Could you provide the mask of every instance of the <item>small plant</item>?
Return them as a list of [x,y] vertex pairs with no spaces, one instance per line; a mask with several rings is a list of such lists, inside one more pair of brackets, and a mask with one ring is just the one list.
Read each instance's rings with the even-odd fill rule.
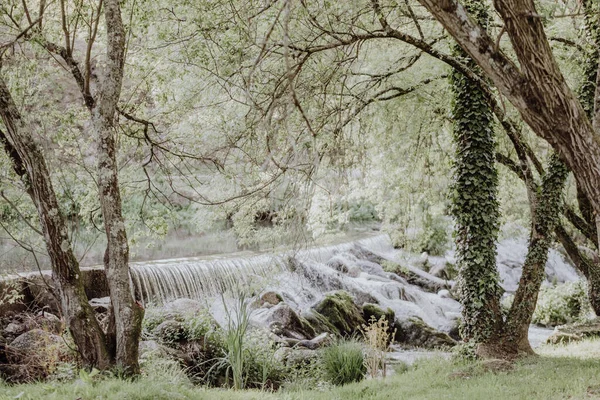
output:
[[392,340],[396,333],[396,329],[391,330],[388,319],[384,314],[377,320],[373,315],[367,324],[363,324],[361,328],[361,332],[367,345],[367,350],[365,359],[365,363],[368,374],[373,378],[377,377],[380,370],[382,371],[382,376],[385,378],[387,371],[387,366],[385,360],[385,356],[390,347]]
[[362,380],[365,375],[366,369],[364,360],[363,349],[360,343],[355,340],[342,340],[324,349],[322,355],[323,369],[325,377],[328,381],[335,385],[342,385]]
[[233,388],[237,390],[244,389],[246,382],[245,365],[248,358],[248,349],[246,348],[245,337],[249,327],[250,319],[250,312],[245,293],[239,290],[235,300],[234,308],[230,308],[227,304],[224,297],[222,299],[227,319],[227,327],[224,333],[224,356],[217,359],[215,364],[211,368],[208,373],[209,375],[215,370],[225,369],[225,376],[227,382],[231,376],[233,383]]

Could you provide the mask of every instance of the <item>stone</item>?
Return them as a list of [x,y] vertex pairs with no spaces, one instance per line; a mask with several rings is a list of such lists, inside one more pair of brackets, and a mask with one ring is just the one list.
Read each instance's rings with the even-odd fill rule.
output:
[[56,334],[62,333],[64,326],[63,322],[60,318],[53,314],[49,312],[42,310],[37,313],[34,318],[35,323],[38,327]]
[[16,336],[20,335],[26,331],[26,325],[22,323],[12,322],[11,321],[4,329],[4,333],[10,336]]
[[277,305],[282,302],[283,302],[283,300],[282,296],[272,291],[270,291],[265,293],[259,298],[261,299],[263,303],[267,303],[273,305]]
[[159,342],[166,343],[174,343],[183,341],[185,338],[185,334],[186,330],[182,322],[173,319],[169,319],[161,323],[154,329],[152,333]]
[[410,346],[423,348],[436,349],[443,349],[455,346],[457,342],[446,333],[442,332],[426,324],[421,318],[416,317],[412,317],[405,321],[400,323],[402,328],[400,337],[399,338],[402,343]]
[[315,312],[319,314],[342,335],[350,335],[358,331],[361,326],[365,323],[361,309],[356,305],[348,292],[344,291],[338,291],[327,294],[319,303],[312,307]]
[[166,313],[185,317],[186,316],[192,316],[197,315],[203,312],[206,308],[201,302],[196,300],[185,298],[180,298],[166,304],[163,307]]
[[61,309],[60,303],[56,294],[57,292],[55,284],[50,274],[29,274],[25,280],[27,285],[27,290],[32,304],[41,309],[45,309],[54,314],[59,314]]
[[294,339],[303,340],[309,338],[313,338],[316,334],[315,330],[311,324],[304,318],[299,316],[290,306],[284,303],[280,303],[270,308],[261,308],[255,311],[251,317],[253,324],[268,329],[276,335],[289,337]]
[[327,333],[323,333],[310,340],[303,340],[299,341],[296,345],[297,346],[305,347],[309,349],[314,350],[320,347],[327,342],[328,337],[329,339],[329,334]]

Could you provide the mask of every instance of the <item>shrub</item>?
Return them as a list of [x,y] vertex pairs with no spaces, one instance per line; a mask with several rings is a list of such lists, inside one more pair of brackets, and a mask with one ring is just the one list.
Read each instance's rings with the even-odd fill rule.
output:
[[369,320],[368,324],[362,324],[361,332],[367,345],[367,350],[365,360],[365,364],[367,371],[372,378],[377,377],[380,369],[382,372],[382,376],[385,378],[387,370],[386,366],[385,357],[393,338],[396,333],[396,329],[391,329],[389,325],[389,319],[386,315],[382,315],[378,320],[373,315]]
[[590,307],[587,295],[586,285],[581,281],[576,282],[570,282],[549,287],[542,287],[539,293],[537,304],[532,320],[533,323],[548,326],[552,326],[561,325],[573,322],[585,317]]
[[364,362],[363,349],[360,343],[354,340],[342,340],[324,349],[322,355],[323,370],[326,380],[335,385],[342,385],[362,380],[366,372],[366,368]]

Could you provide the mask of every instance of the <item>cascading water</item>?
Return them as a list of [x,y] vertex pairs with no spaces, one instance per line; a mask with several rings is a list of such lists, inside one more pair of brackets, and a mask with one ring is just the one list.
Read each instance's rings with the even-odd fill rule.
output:
[[[300,312],[307,310],[327,292],[335,290],[346,290],[354,296],[357,304],[374,303],[394,311],[398,320],[405,321],[412,317],[418,317],[430,326],[445,331],[452,329],[460,315],[460,304],[444,293],[432,293],[409,283],[399,276],[385,271],[382,266],[370,260],[366,253],[374,255],[379,259],[399,264],[411,272],[439,285],[452,286],[453,282],[441,279],[411,265],[415,257],[394,248],[387,234],[372,237],[348,243],[296,251],[290,251],[275,255],[266,254],[247,257],[207,260],[191,258],[132,264],[132,278],[138,294],[145,303],[164,303],[178,298],[207,299],[242,288],[251,288],[253,292],[258,293],[270,290],[281,294],[285,302]],[[522,246],[516,246],[520,253],[507,259],[505,246],[501,242],[499,249],[498,265],[506,288],[512,288],[517,281],[524,256],[520,251]],[[569,280],[577,279],[577,274],[555,253],[547,267],[548,277]],[[451,253],[449,258],[429,258],[432,263],[444,263],[451,259]],[[516,243],[509,243],[508,247],[514,247]]]

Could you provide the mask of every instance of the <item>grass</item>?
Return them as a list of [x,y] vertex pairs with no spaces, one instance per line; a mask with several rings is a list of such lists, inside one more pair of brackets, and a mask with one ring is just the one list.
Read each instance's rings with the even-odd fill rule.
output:
[[570,345],[543,349],[544,356],[527,359],[518,363],[513,370],[500,372],[486,372],[482,364],[451,361],[440,359],[423,360],[404,373],[394,375],[384,380],[368,380],[339,387],[327,387],[322,391],[306,389],[273,393],[254,391],[237,391],[199,388],[191,385],[184,376],[171,368],[157,367],[146,371],[146,375],[135,381],[121,381],[114,378],[107,378],[97,382],[80,380],[62,383],[50,383],[0,387],[0,399],[96,399],[182,399],[281,400],[418,399],[581,399],[600,398],[600,358],[586,358],[589,354],[598,355],[600,340],[591,340]]

